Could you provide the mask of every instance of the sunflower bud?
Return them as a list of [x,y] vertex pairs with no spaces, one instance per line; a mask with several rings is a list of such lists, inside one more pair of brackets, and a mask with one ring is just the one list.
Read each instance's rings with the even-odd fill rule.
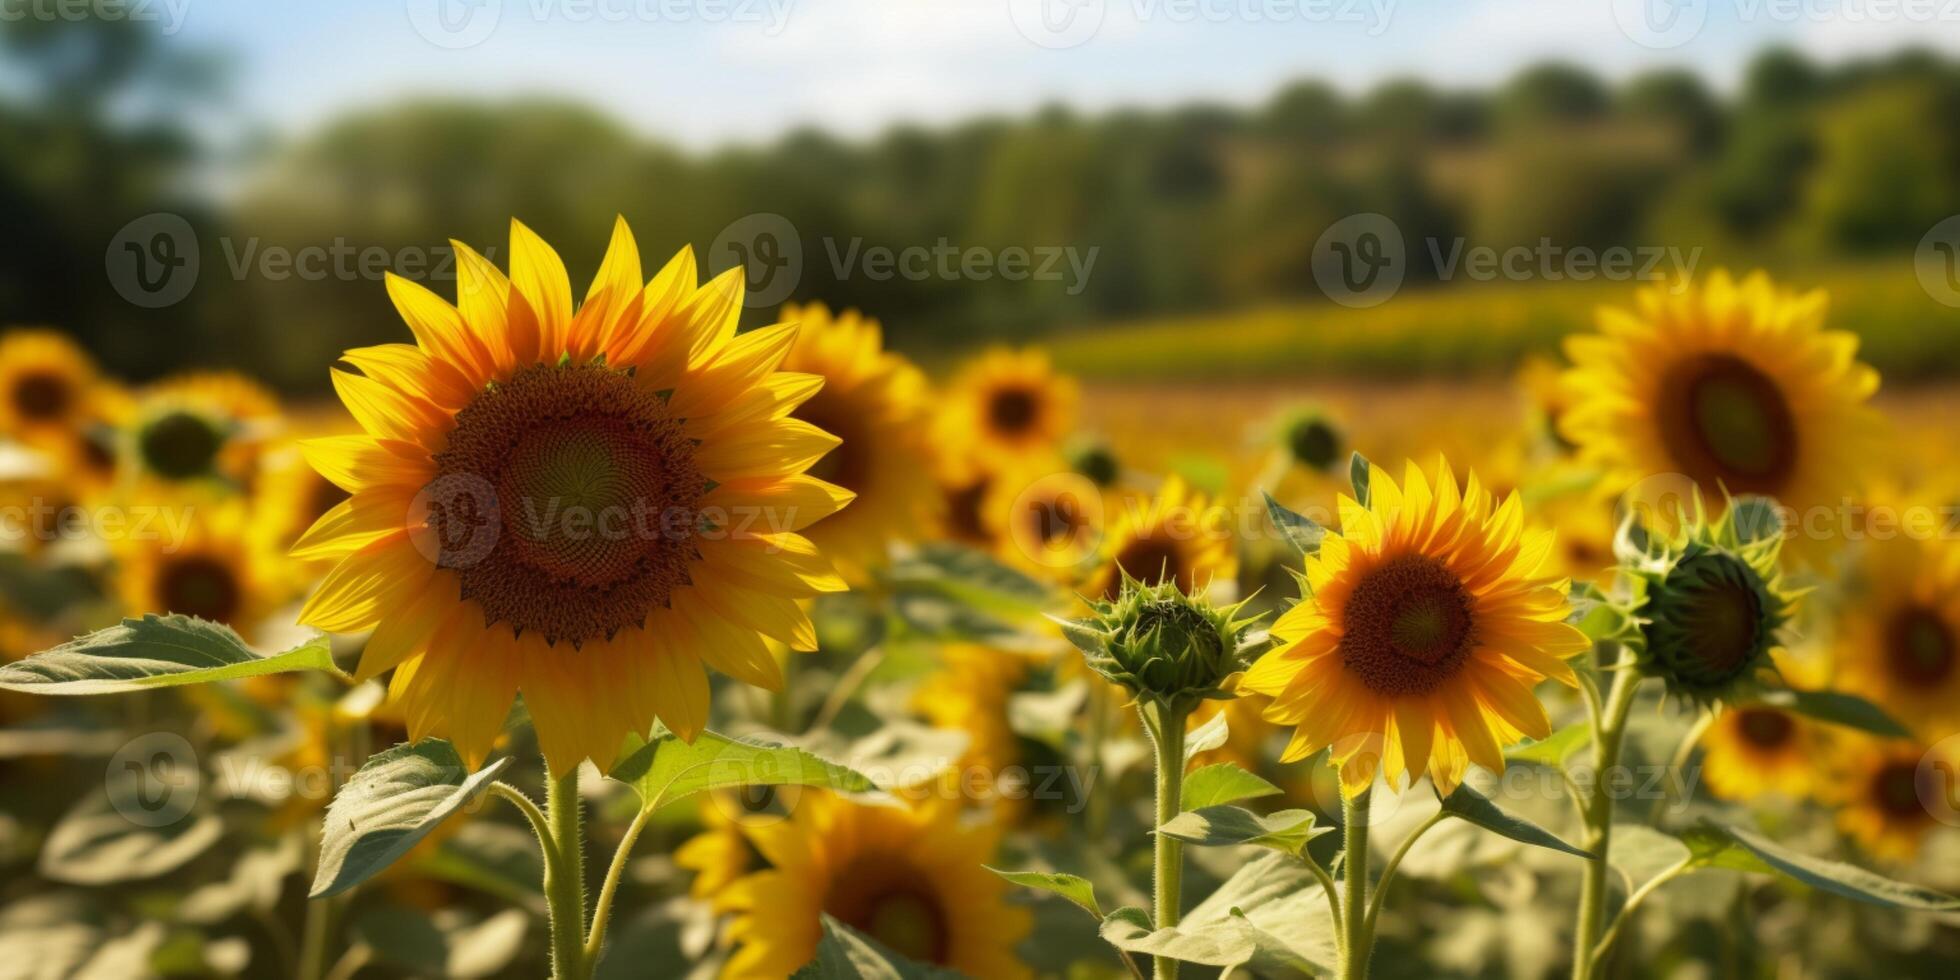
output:
[[1299,465],[1321,472],[1329,472],[1343,460],[1343,436],[1330,417],[1318,410],[1303,410],[1288,417],[1281,426],[1279,438],[1289,458]]
[[1234,619],[1243,603],[1221,609],[1179,590],[1173,580],[1149,586],[1125,574],[1116,599],[1093,602],[1094,615],[1084,620],[1063,621],[1067,636],[1082,650],[1089,666],[1108,680],[1128,690],[1140,703],[1156,702],[1180,718],[1203,700],[1231,698],[1230,679],[1245,668],[1242,653],[1246,628],[1257,618]]
[[1084,440],[1071,445],[1066,452],[1066,460],[1071,470],[1083,476],[1098,487],[1109,487],[1115,483],[1121,471],[1120,462],[1107,444],[1097,440]]
[[1782,538],[1766,500],[1732,501],[1720,519],[1710,522],[1698,503],[1693,519],[1683,518],[1680,531],[1669,541],[1649,541],[1641,552],[1624,554],[1627,570],[1635,585],[1641,627],[1634,645],[1641,672],[1664,679],[1672,692],[1703,701],[1731,699],[1765,671],[1774,671],[1770,653],[1780,644],[1779,633],[1789,618],[1794,597],[1783,589],[1777,562]]

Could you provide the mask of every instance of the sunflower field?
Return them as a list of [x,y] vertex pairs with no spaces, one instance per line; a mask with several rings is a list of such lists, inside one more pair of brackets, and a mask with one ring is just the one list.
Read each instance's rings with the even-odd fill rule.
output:
[[[1490,92],[1389,80],[1362,96],[1300,81],[1257,106],[1043,111],[851,142],[815,132],[703,154],[642,141],[594,110],[552,100],[359,107],[306,134],[248,132],[234,157],[203,146],[201,62],[122,19],[65,19],[0,9],[0,118],[0,354],[0,980],[88,978],[937,980],[1952,977],[1960,951],[1960,334],[1960,62],[1921,52],[1823,65],[1771,48],[1719,96],[1686,71],[1605,82],[1569,65],[1532,66]],[[461,65],[497,47],[407,3],[415,33]]]

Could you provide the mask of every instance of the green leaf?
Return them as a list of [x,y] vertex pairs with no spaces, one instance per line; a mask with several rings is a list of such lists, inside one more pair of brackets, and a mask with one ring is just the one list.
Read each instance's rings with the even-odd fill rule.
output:
[[986,613],[1009,618],[1031,618],[1053,604],[1057,596],[1048,586],[977,549],[949,542],[923,545],[912,554],[894,564],[888,576],[896,592],[935,592]]
[[73,806],[50,831],[41,848],[39,872],[48,879],[72,884],[102,885],[153,878],[178,869],[216,844],[225,833],[222,819],[197,805],[197,788],[178,777],[156,774],[148,768],[138,771],[111,771],[111,779]]
[[182,615],[149,615],[97,631],[38,654],[0,667],[0,689],[47,695],[96,695],[219,681],[292,671],[319,670],[343,676],[332,660],[328,637],[320,634],[282,653],[262,655],[253,651],[228,626]]
[[1313,838],[1331,832],[1332,828],[1316,827],[1316,816],[1311,810],[1299,809],[1286,810],[1263,816],[1236,806],[1223,805],[1202,808],[1182,813],[1155,831],[1186,843],[1201,846],[1227,846],[1249,844],[1296,854]]
[[793,980],[961,980],[958,973],[917,963],[903,957],[874,940],[838,921],[826,913],[822,917],[823,935],[818,945],[815,958],[792,975]]
[[1884,907],[1939,912],[1960,910],[1960,899],[1934,890],[1890,879],[1859,867],[1791,851],[1748,831],[1705,820],[1701,827],[1686,838],[1698,865],[1753,871],[1770,870],[1826,892]]
[[1095,896],[1093,883],[1077,875],[1055,872],[1025,871],[1007,871],[983,865],[986,869],[1011,883],[1044,891],[1057,895],[1084,909],[1100,920],[1104,915]]
[[751,736],[732,737],[704,730],[691,745],[663,728],[657,728],[651,743],[630,735],[621,761],[616,764],[608,777],[631,785],[639,795],[644,809],[653,810],[703,792],[742,786],[800,785],[850,792],[869,792],[878,789],[870,778],[850,768],[823,759],[807,751]]
[[1182,789],[1182,810],[1193,810],[1278,794],[1282,792],[1280,788],[1261,777],[1233,763],[1226,762],[1202,767],[1185,776]]
[[1459,784],[1455,791],[1442,801],[1442,811],[1451,815],[1515,841],[1584,857],[1591,857],[1591,853],[1571,845],[1535,824],[1507,812],[1466,784]]
[[1261,942],[1277,942],[1298,959],[1322,965],[1315,975],[1330,975],[1334,972],[1325,966],[1338,960],[1336,928],[1318,880],[1298,856],[1265,850],[1246,862],[1212,893],[1188,911],[1178,928],[1193,932],[1234,926],[1232,920],[1241,918],[1265,936]]
[[1263,492],[1269,518],[1284,539],[1303,555],[1311,556],[1317,554],[1322,539],[1326,533],[1325,529],[1310,519],[1283,506],[1271,494]]
[[1662,874],[1691,859],[1690,848],[1676,837],[1642,824],[1620,824],[1613,828],[1608,853],[1608,863],[1625,874],[1629,893]]
[[1230,970],[1244,966],[1263,976],[1295,972],[1313,974],[1317,966],[1278,938],[1248,920],[1244,914],[1235,912],[1217,922],[1186,928],[1154,929],[1148,914],[1135,906],[1117,909],[1104,919],[1099,934],[1119,950]]
[[1591,740],[1590,726],[1585,722],[1576,722],[1555,731],[1547,738],[1512,747],[1504,753],[1507,760],[1524,762],[1556,768],[1562,767],[1571,756],[1589,744]]
[[1910,738],[1912,733],[1875,703],[1849,693],[1830,691],[1779,690],[1768,693],[1761,699],[1763,703],[1822,721],[1890,738]]
[[444,820],[482,793],[513,760],[505,758],[471,774],[451,744],[441,739],[425,739],[419,742],[400,744],[371,757],[337,793],[324,817],[320,858],[310,897],[321,898],[338,894],[372,877],[409,851]]
[[1199,754],[1219,748],[1225,744],[1229,736],[1229,723],[1225,712],[1221,711],[1203,724],[1186,734],[1184,753],[1184,760],[1187,764]]
[[545,909],[541,890],[542,860],[537,840],[529,830],[491,821],[469,821],[445,837],[434,852],[418,860],[414,868],[420,875],[487,892],[510,904],[521,905],[541,914]]
[[193,924],[213,925],[245,911],[270,912],[278,905],[287,878],[301,870],[304,858],[301,834],[289,833],[280,838],[273,847],[249,849],[235,863],[227,879],[203,885],[187,894],[177,909],[178,918]]
[[1366,457],[1356,450],[1351,456],[1349,470],[1350,479],[1355,500],[1365,508],[1370,502],[1369,486],[1371,466]]

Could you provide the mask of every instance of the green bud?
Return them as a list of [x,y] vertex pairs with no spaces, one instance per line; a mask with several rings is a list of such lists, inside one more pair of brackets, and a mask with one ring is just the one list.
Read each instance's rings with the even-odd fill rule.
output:
[[1329,416],[1317,411],[1309,410],[1295,413],[1288,418],[1281,429],[1280,438],[1289,456],[1295,463],[1320,472],[1329,472],[1342,460],[1343,436]]
[[1173,580],[1149,586],[1125,573],[1116,599],[1092,602],[1094,614],[1086,619],[1061,621],[1070,640],[1082,651],[1089,666],[1108,680],[1126,689],[1141,703],[1156,702],[1180,718],[1203,700],[1231,698],[1230,679],[1244,669],[1245,630],[1258,618],[1234,619],[1243,603],[1221,609],[1179,590]]

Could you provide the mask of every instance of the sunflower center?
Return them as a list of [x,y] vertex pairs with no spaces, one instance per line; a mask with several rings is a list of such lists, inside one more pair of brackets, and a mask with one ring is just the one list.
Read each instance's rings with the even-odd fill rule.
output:
[[1910,818],[1927,816],[1927,812],[1920,797],[1919,768],[1913,761],[1894,761],[1884,765],[1873,775],[1870,790],[1874,804],[1892,818]]
[[1376,693],[1387,695],[1419,695],[1431,692],[1461,669],[1475,643],[1474,603],[1457,576],[1439,560],[1425,555],[1408,555],[1385,562],[1355,585],[1343,609],[1344,632],[1338,647],[1344,665]]
[[1287,435],[1288,448],[1295,461],[1316,470],[1327,470],[1333,466],[1339,447],[1339,438],[1333,428],[1323,419],[1315,417],[1302,420],[1292,426]]
[[1756,573],[1740,559],[1718,552],[1704,552],[1682,561],[1670,571],[1655,600],[1651,621],[1646,627],[1649,646],[1656,659],[1667,664],[1675,680],[1692,688],[1719,688],[1745,673],[1763,656],[1769,644],[1762,588]]
[[994,392],[988,402],[988,414],[991,427],[1001,433],[1017,436],[1032,426],[1038,413],[1037,399],[1032,392],[1019,388],[1004,388]]
[[988,543],[990,536],[983,514],[983,507],[990,488],[991,478],[982,477],[964,485],[946,488],[944,492],[946,527],[949,534],[957,540],[979,544]]
[[1798,450],[1797,429],[1789,401],[1773,379],[1741,358],[1723,353],[1700,356],[1676,369],[1663,381],[1659,408],[1662,440],[1669,452],[1696,481],[1721,485],[1734,492],[1772,494],[1783,488],[1795,470]]
[[1886,659],[1896,677],[1913,685],[1934,685],[1945,679],[1952,673],[1956,662],[1954,638],[1945,620],[1931,610],[1916,606],[1902,610],[1893,617],[1886,630]]
[[1757,708],[1739,709],[1738,729],[1744,739],[1754,747],[1767,750],[1781,748],[1790,742],[1795,732],[1795,725],[1791,718],[1781,711]]
[[575,646],[642,622],[654,608],[666,606],[675,587],[686,584],[700,520],[697,505],[710,486],[694,463],[694,445],[658,394],[642,390],[629,375],[596,365],[534,365],[485,390],[458,414],[446,448],[436,457],[437,477],[430,487],[472,486],[491,499],[459,501],[473,506],[431,507],[430,528],[443,543],[466,539],[492,521],[497,533],[488,551],[445,552],[438,564],[458,569],[463,597],[481,603],[488,623],[508,622],[515,631],[537,630],[552,644],[565,639]]
[[855,492],[864,490],[871,471],[871,461],[866,452],[873,443],[861,412],[852,411],[839,404],[827,387],[798,408],[793,415],[839,437],[843,441],[808,468],[808,475]]
[[220,623],[230,623],[240,609],[241,590],[231,567],[218,559],[207,556],[196,555],[180,557],[167,563],[160,571],[156,589],[162,605],[166,610]]
[[[1144,584],[1152,586],[1174,581],[1182,589],[1189,591],[1193,586],[1190,571],[1185,568],[1175,543],[1152,534],[1144,533],[1125,543],[1114,559],[1117,566],[1130,576]],[[1105,598],[1113,600],[1120,591],[1122,576],[1116,576],[1109,586]]]
[[214,471],[218,454],[226,437],[211,420],[193,412],[173,411],[160,416],[145,425],[138,437],[138,449],[147,468],[168,479],[181,480],[205,475]]
[[825,911],[909,959],[922,963],[945,964],[950,952],[950,934],[947,914],[931,885],[906,864],[883,854],[862,856],[848,864],[832,883],[823,903]]
[[51,421],[65,417],[74,400],[74,391],[66,378],[52,372],[39,371],[25,374],[16,381],[12,394],[15,410],[24,418],[36,421]]

